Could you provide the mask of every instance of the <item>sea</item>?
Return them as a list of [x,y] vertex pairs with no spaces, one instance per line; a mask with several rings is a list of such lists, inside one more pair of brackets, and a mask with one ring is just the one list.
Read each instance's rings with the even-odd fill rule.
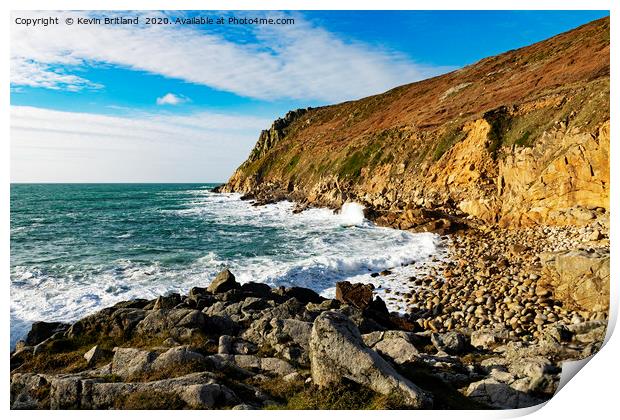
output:
[[293,214],[294,204],[287,201],[261,206],[242,200],[239,194],[224,194],[211,191],[218,184],[12,184],[10,202],[10,324],[11,346],[26,335],[34,321],[73,321],[121,301],[137,298],[154,298],[174,292],[185,294],[194,286],[206,287],[220,270],[228,267],[241,283],[252,281],[275,286],[298,286],[310,288],[326,297],[334,297],[336,282],[346,280],[373,284],[392,310],[405,310],[397,296],[411,289],[406,279],[424,274],[439,260],[447,258],[441,237],[431,233],[414,233],[376,226],[364,218],[363,207],[356,203],[346,203],[340,212],[316,208]]

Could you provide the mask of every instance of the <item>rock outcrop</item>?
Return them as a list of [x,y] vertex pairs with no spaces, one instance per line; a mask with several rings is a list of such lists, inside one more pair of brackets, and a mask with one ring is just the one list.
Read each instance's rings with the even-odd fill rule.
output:
[[548,253],[544,253],[540,256],[545,266],[543,279],[541,281],[541,291],[547,290],[551,291],[556,299],[563,302],[566,306],[573,309],[591,312],[608,310],[610,294],[610,255],[608,249],[594,249],[589,251],[585,250],[576,250]]
[[324,312],[314,322],[310,344],[311,368],[313,382],[321,387],[337,385],[344,378],[366,386],[379,393],[386,395],[394,394],[404,399],[407,404],[417,408],[430,408],[432,401],[430,396],[401,375],[387,362],[374,351],[366,346],[356,326],[343,314],[336,312]]
[[399,87],[379,95],[335,105],[293,112],[262,133],[249,157],[220,190],[240,192],[262,204],[286,198],[300,202],[300,209],[312,205],[338,208],[347,201],[355,201],[365,206],[368,216],[381,224],[403,229],[451,231],[463,223],[510,227],[537,225],[582,225],[609,212],[609,103],[609,18],[604,18],[536,44],[488,58],[459,70],[431,79]]
[[[20,343],[11,356],[11,407],[15,409],[208,408],[333,408],[333,400],[354,401],[347,408],[510,408],[536,404],[551,397],[559,380],[559,364],[563,360],[589,356],[599,347],[605,335],[606,322],[581,320],[571,324],[550,324],[533,340],[493,329],[480,330],[477,336],[468,328],[437,334],[414,322],[418,314],[396,315],[370,308],[363,309],[321,297],[317,303],[314,292],[297,288],[266,289],[250,283],[221,293],[211,293],[205,288],[193,288],[189,295],[123,302],[82,319],[54,334],[35,346]],[[363,285],[350,284],[351,289],[363,289]],[[174,308],[167,308],[171,300],[179,303]],[[41,323],[33,328],[40,332]]]

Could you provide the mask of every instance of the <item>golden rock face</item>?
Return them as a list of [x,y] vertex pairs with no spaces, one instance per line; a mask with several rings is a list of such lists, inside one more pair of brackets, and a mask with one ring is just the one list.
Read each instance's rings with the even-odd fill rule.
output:
[[293,112],[263,133],[249,159],[236,171],[222,190],[258,194],[280,191],[277,196],[320,206],[338,207],[347,201],[355,201],[378,212],[378,223],[407,229],[412,225],[407,210],[412,208],[431,209],[480,221],[484,224],[511,227],[545,224],[553,225],[582,224],[609,211],[609,19],[602,19],[537,44],[490,58],[449,74],[397,88],[382,94],[341,104]]

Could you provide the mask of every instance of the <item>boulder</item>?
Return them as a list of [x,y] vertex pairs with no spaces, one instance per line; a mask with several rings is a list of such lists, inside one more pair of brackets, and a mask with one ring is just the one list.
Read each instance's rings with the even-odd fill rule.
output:
[[544,266],[543,275],[540,281],[540,286],[553,290],[554,298],[561,301],[567,308],[575,310],[592,312],[605,311],[609,310],[610,278],[610,255],[609,250],[598,249],[593,251],[575,250],[540,254]]
[[50,404],[50,408],[54,410],[61,409],[76,409],[80,408],[80,400],[82,388],[81,378],[76,376],[67,376],[65,377],[55,377],[50,380],[50,389],[49,394]]
[[465,395],[470,398],[486,405],[497,408],[506,409],[530,407],[541,403],[545,401],[518,390],[505,383],[493,378],[489,378],[480,381],[471,383],[466,390]]
[[59,332],[64,332],[70,325],[59,322],[49,322],[39,321],[33,323],[31,329],[28,333],[25,340],[25,344],[29,346],[34,346],[44,341],[49,338],[53,335]]
[[135,376],[139,376],[150,371],[152,363],[155,359],[157,355],[153,352],[132,348],[115,348],[114,355],[111,364],[111,373],[123,377],[123,378]]
[[102,356],[103,358],[104,352],[100,347],[99,345],[95,345],[87,352],[83,356],[85,360],[86,360],[89,367],[93,366],[98,362],[96,361],[100,360]]
[[[131,307],[134,301],[124,302],[127,306],[106,308],[96,313],[81,319],[69,327],[65,334],[69,338],[74,338],[82,336],[92,336],[90,337],[104,336],[125,337],[130,335],[139,322],[143,320],[147,313],[147,311],[140,308]],[[143,301],[139,301],[139,305],[142,305]]]
[[263,283],[249,282],[241,285],[241,289],[245,294],[256,297],[263,298],[269,298],[271,295],[271,287],[268,285]]
[[266,372],[274,374],[278,376],[285,376],[297,371],[287,362],[277,358],[269,357],[263,358],[253,355],[233,355],[224,360],[229,360],[239,367],[245,369],[252,369]]
[[180,397],[186,402],[191,409],[210,409],[215,407],[218,403],[222,406],[239,403],[239,400],[233,391],[222,385],[216,383],[212,381],[211,383],[203,384],[190,385],[183,388],[180,393]]
[[171,309],[180,304],[182,300],[180,294],[176,293],[171,294],[166,296],[161,296],[156,299],[154,303],[153,310],[167,309]]
[[232,352],[234,338],[230,336],[226,335],[223,335],[219,337],[218,346],[218,354],[231,354]]
[[318,304],[314,303],[308,303],[306,306],[306,310],[310,311],[321,312],[332,309],[337,309],[340,307],[340,303],[338,300],[334,299],[328,299]]
[[187,334],[192,330],[204,330],[207,324],[207,318],[205,314],[200,311],[193,309],[173,309],[169,310],[153,310],[142,320],[136,325],[136,332],[140,334],[149,335],[167,334],[173,337],[179,337]]
[[301,287],[292,287],[282,288],[282,287],[273,291],[275,293],[287,299],[293,298],[304,305],[308,303],[320,303],[326,299],[319,295],[314,291],[310,289]]
[[470,340],[471,344],[474,348],[489,350],[496,342],[496,335],[489,331],[475,331],[471,333]]
[[244,355],[256,353],[258,351],[258,347],[255,344],[242,339],[236,338],[232,346],[232,353]]
[[436,333],[431,334],[431,340],[433,344],[438,351],[442,351],[448,354],[452,355],[456,355],[460,354],[464,352],[467,346],[467,339],[462,333],[455,332],[442,333],[444,334]]
[[413,344],[411,338],[411,334],[403,331],[395,331],[379,331],[362,335],[364,343],[379,353],[380,355],[388,357],[398,364],[416,361],[421,354]]
[[359,309],[365,309],[370,305],[373,300],[373,291],[374,287],[370,284],[357,283],[353,284],[347,281],[345,281],[336,283],[336,299],[343,303],[351,305]]
[[32,373],[19,373],[11,375],[10,390],[10,405],[11,409],[33,409],[44,408],[39,406],[40,401],[35,398],[33,394],[42,394],[38,391],[49,385],[48,379],[43,375]]
[[[294,319],[282,319],[272,318],[265,316],[253,322],[250,326],[242,335],[243,338],[257,345],[266,345],[276,349],[279,345],[288,344],[294,344],[300,347],[304,352],[308,351],[312,327],[312,323]],[[303,360],[308,356],[307,355],[299,355]]]
[[162,371],[174,369],[176,367],[192,363],[198,365],[202,364],[206,361],[202,354],[193,351],[187,346],[178,346],[170,349],[160,355],[154,360],[150,369],[155,371],[162,370]]
[[225,269],[218,274],[208,287],[207,291],[211,293],[223,293],[232,290],[240,288],[242,286],[235,280],[235,276],[227,269]]
[[240,304],[241,312],[247,313],[248,312],[260,311],[270,306],[268,302],[261,298],[255,297],[246,297]]
[[[143,400],[143,395],[162,395],[176,397],[186,408],[203,409],[231,406],[239,403],[239,399],[233,391],[223,385],[217,383],[213,374],[206,372],[201,372],[173,378],[149,382],[121,382],[105,383],[87,379],[74,378],[64,379],[63,383],[72,381],[75,387],[66,386],[59,388],[57,384],[50,394],[52,408],[107,409],[114,408],[124,408],[127,401],[137,396],[144,408],[161,409],[169,409],[166,401],[161,401],[155,398]],[[75,388],[79,389],[78,394],[69,392]],[[59,393],[61,389],[65,390],[63,396]],[[75,398],[76,394],[80,398]],[[72,405],[67,404],[72,401]]]
[[433,403],[430,395],[426,393],[400,374],[374,350],[366,347],[358,329],[353,322],[340,312],[328,311],[317,317],[313,325],[310,347],[311,370],[313,382],[320,387],[332,386],[345,378],[362,385],[368,387],[378,393],[386,395],[391,394],[399,395],[409,405],[417,408],[428,407]]

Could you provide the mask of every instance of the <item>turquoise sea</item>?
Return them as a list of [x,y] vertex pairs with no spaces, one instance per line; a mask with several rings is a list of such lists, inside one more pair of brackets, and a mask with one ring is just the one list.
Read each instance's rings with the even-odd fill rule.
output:
[[[333,295],[335,282],[345,279],[375,283],[381,293],[389,295],[404,287],[402,278],[430,264],[431,258],[442,254],[438,236],[431,234],[417,234],[377,227],[365,220],[360,205],[348,203],[339,215],[327,209],[314,209],[292,215],[293,203],[285,202],[258,207],[240,199],[239,194],[218,194],[210,191],[217,184],[12,184],[11,189],[11,345],[26,334],[31,323],[37,320],[71,321],[120,301],[138,297],[151,298],[175,291],[185,293],[193,286],[206,286],[215,273],[228,266],[240,282],[257,281],[273,285],[297,285],[311,288],[326,296]],[[371,273],[390,268],[395,273],[387,277],[371,277]]]

